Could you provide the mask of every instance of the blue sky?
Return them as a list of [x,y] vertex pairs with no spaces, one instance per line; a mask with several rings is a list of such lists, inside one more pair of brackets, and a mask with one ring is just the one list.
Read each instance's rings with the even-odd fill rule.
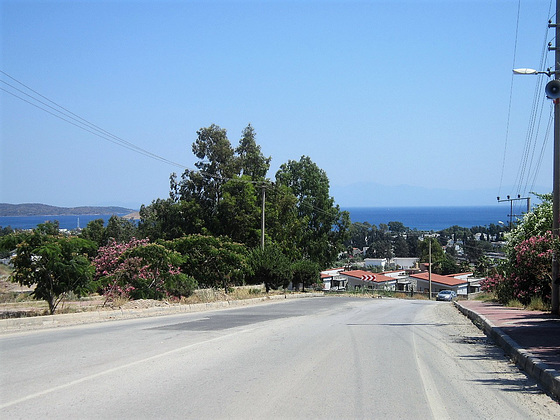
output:
[[[539,102],[544,95],[535,76],[512,76],[512,66],[540,68],[544,42],[553,41],[553,31],[547,29],[551,1],[519,0],[250,1],[0,1],[1,69],[0,87],[29,100],[10,86],[26,90],[9,76],[106,131],[158,156],[192,169],[196,160],[190,149],[199,128],[215,124],[227,129],[229,139],[235,147],[245,126],[251,122],[264,154],[273,158],[269,178],[273,178],[280,164],[306,155],[327,172],[336,202],[342,206],[495,205],[497,195],[525,195],[531,189],[543,194],[552,190],[552,134],[544,141],[551,103],[545,99],[543,115],[531,129],[529,124],[535,91]],[[16,203],[35,202],[64,206],[93,205],[121,205],[134,208],[168,196],[170,172],[181,172],[181,168],[133,152],[71,125],[0,89],[0,202]],[[527,145],[527,132],[539,132],[536,143]],[[553,53],[545,52],[545,65],[553,64]],[[525,166],[523,159],[525,149],[531,150]]]

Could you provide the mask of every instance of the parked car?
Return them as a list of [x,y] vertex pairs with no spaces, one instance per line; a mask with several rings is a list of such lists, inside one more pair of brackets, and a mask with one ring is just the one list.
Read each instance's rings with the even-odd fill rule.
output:
[[453,299],[457,297],[457,293],[451,290],[441,290],[437,295],[436,300],[439,301],[452,301]]

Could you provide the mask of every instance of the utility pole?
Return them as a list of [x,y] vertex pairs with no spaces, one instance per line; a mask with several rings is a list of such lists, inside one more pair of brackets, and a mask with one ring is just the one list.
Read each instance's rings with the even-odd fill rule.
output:
[[509,219],[509,227],[511,231],[513,221],[513,217],[522,216],[513,214],[513,201],[524,200],[528,201],[527,202],[527,213],[529,213],[531,208],[530,201],[530,197],[522,197],[518,194],[517,198],[512,198],[508,195],[506,199],[500,199],[499,195],[496,200],[499,202],[510,202],[510,214],[508,215]]
[[[555,62],[554,71],[550,68],[545,71],[540,71],[528,68],[513,69],[514,74],[531,74],[536,75],[541,74],[545,74],[550,77],[554,74],[554,79],[547,83],[545,91],[547,97],[553,100],[554,108],[554,136],[553,159],[553,211],[552,232],[553,242],[556,243],[560,240],[560,179],[560,79],[560,48],[558,44],[560,39],[560,0],[556,0],[556,4],[555,23],[549,20],[548,28],[555,28],[555,40],[556,44],[554,47],[549,43],[549,51],[555,51]],[[559,261],[560,257],[559,252],[554,245],[553,251],[552,264],[551,297],[551,312],[556,315],[560,315],[560,278]]]
[[431,242],[431,236],[429,239],[429,264],[428,268],[429,288],[429,298],[431,301],[432,297],[432,282],[431,278],[432,270],[432,261]]
[[[560,236],[559,226],[560,210],[560,111],[559,98],[554,98],[554,149],[553,186],[553,221],[552,232],[553,240],[558,240]],[[552,314],[560,315],[559,269],[558,251],[554,249],[552,263],[551,301]],[[560,0],[556,0],[556,12],[555,23],[549,23],[549,27],[555,27],[555,38],[556,46],[548,48],[555,50],[555,64],[554,79],[558,80],[560,73],[560,50],[558,44],[560,37]]]
[[262,196],[261,217],[261,249],[265,250],[264,249],[265,245],[265,200],[266,196],[265,191],[265,185],[263,182],[262,189]]

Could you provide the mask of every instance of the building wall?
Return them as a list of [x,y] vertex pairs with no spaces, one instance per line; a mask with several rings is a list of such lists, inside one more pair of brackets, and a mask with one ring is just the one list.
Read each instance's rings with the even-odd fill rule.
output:
[[371,266],[381,267],[384,271],[387,262],[386,259],[369,258],[365,258],[364,261],[364,263],[366,267]]
[[408,258],[400,257],[394,257],[391,262],[397,266],[398,266],[404,269],[409,269],[414,267],[416,263],[419,259],[414,257],[406,257]]

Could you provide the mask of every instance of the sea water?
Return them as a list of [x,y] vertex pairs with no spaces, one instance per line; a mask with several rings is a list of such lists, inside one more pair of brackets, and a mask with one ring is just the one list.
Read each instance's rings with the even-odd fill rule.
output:
[[439,231],[455,225],[468,228],[475,226],[488,226],[492,224],[509,224],[510,207],[497,205],[496,206],[418,207],[356,207],[340,208],[348,211],[352,222],[367,222],[372,225],[387,224],[391,222],[401,222],[405,227],[425,231]]
[[[412,229],[431,231],[438,231],[456,225],[469,228],[475,226],[488,226],[492,224],[509,223],[510,206],[497,205],[495,206],[443,207],[349,207],[340,209],[348,211],[352,222],[367,222],[373,225],[386,224],[390,222],[400,222],[405,226]],[[31,229],[44,222],[58,220],[61,228],[71,230],[79,227],[83,228],[92,220],[103,219],[105,224],[112,215],[82,215],[78,216],[26,216],[0,217],[0,227],[6,227],[10,226],[14,229]]]
[[33,229],[39,224],[49,221],[54,222],[52,221],[58,220],[60,229],[74,230],[72,229],[83,228],[92,220],[101,219],[106,223],[112,215],[59,215],[57,216],[4,216],[0,217],[0,227],[6,227],[10,226],[13,229]]

